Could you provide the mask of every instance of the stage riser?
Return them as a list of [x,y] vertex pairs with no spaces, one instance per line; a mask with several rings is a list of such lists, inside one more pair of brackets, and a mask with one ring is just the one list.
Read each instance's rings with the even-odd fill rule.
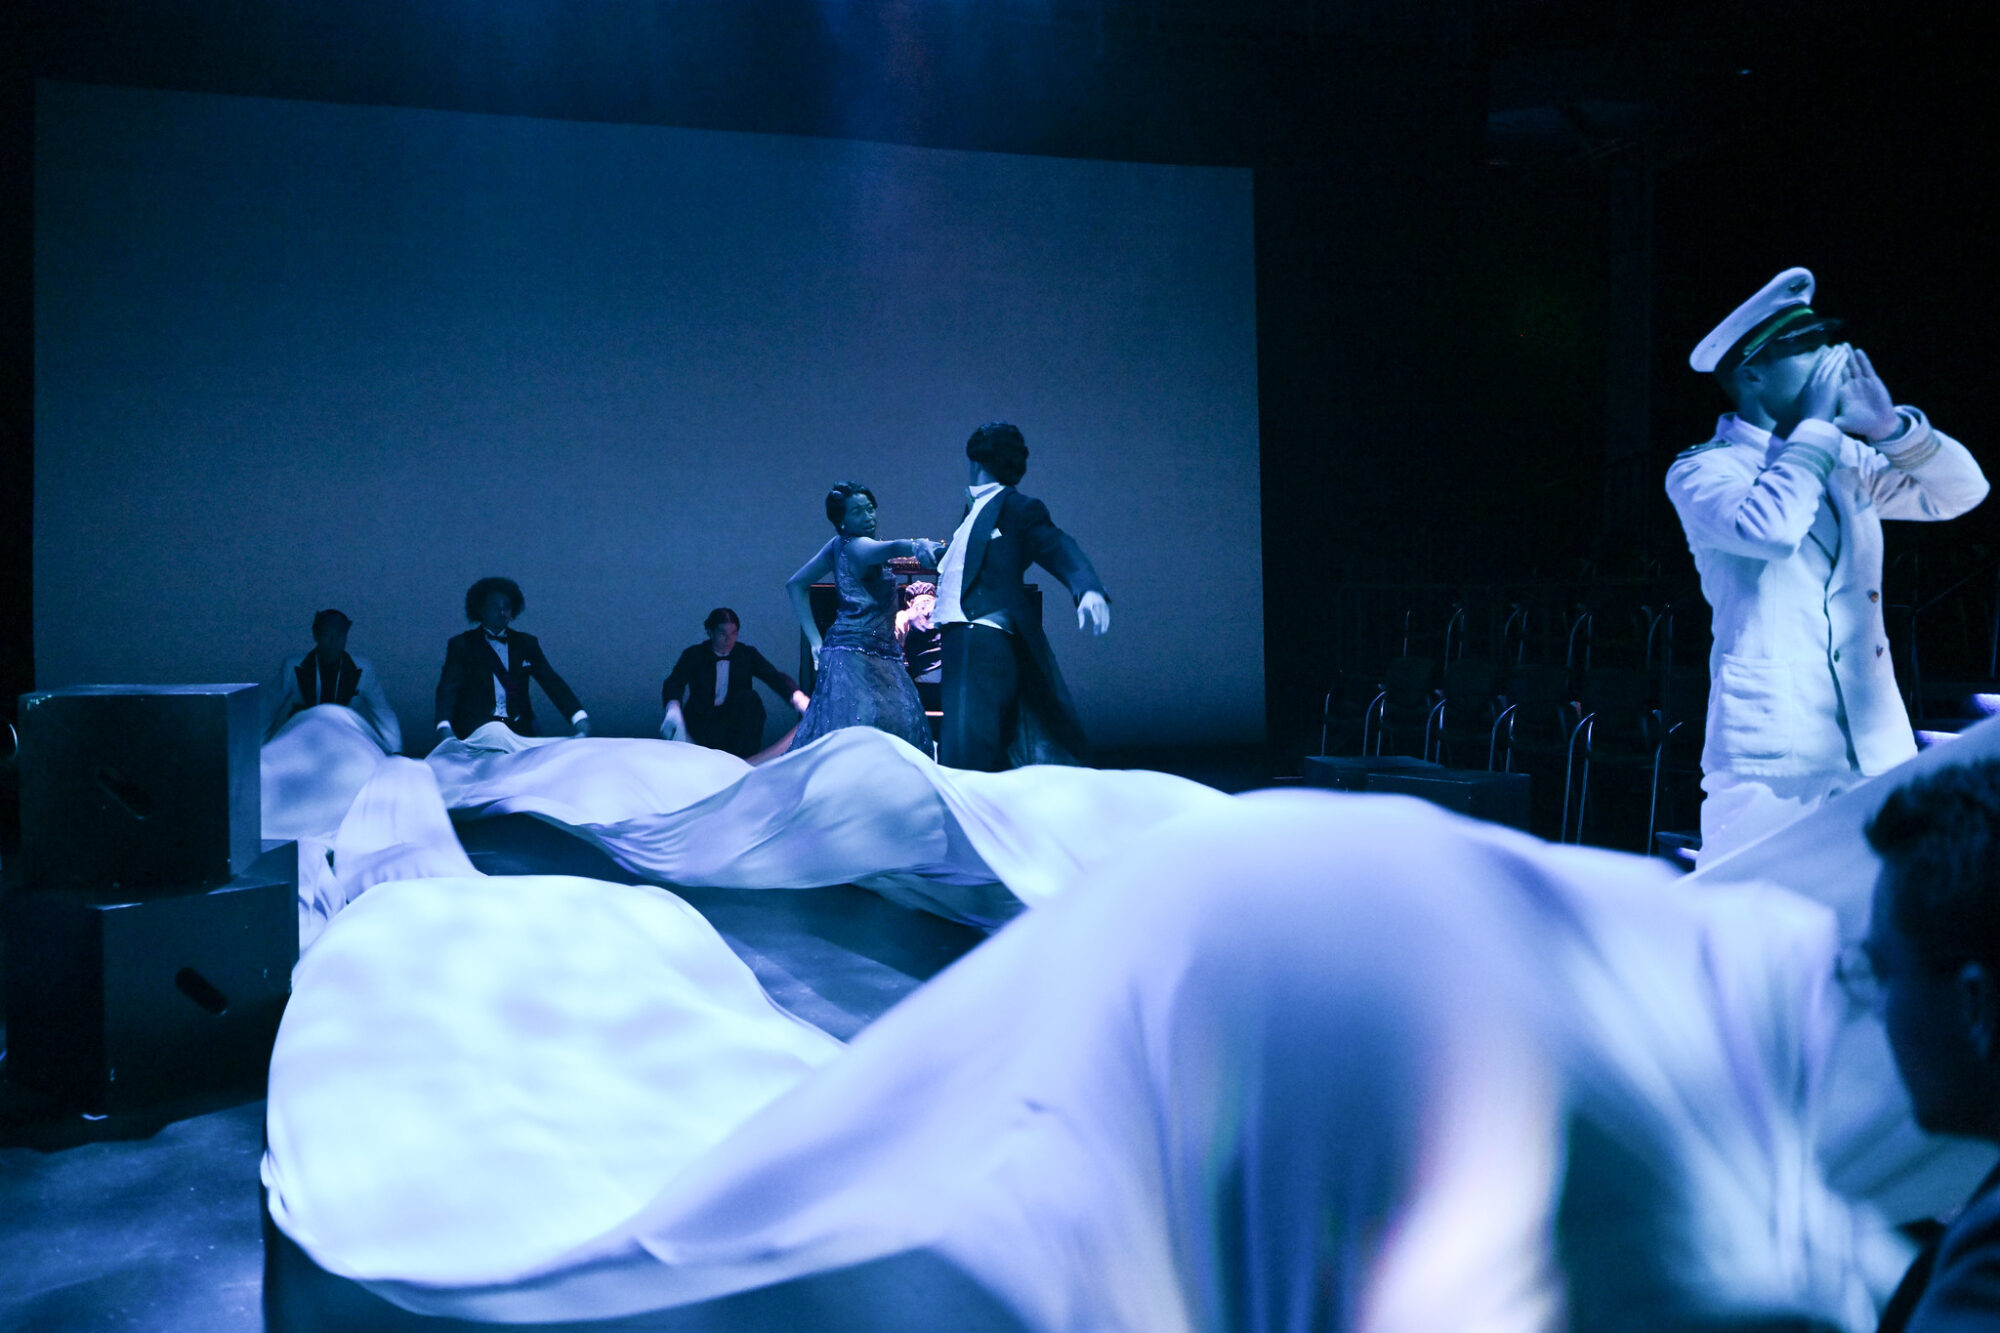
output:
[[1359,792],[1367,790],[1371,776],[1378,773],[1419,771],[1428,772],[1445,772],[1441,765],[1411,756],[1392,755],[1359,757],[1322,755],[1305,757],[1303,765],[1303,779],[1306,785],[1336,790]]
[[255,685],[174,686],[88,686],[21,696],[20,790],[22,883],[37,889],[117,890],[133,897],[218,886],[247,871],[260,854],[259,712]]
[[1439,768],[1434,770],[1379,771],[1368,775],[1366,791],[1412,795],[1459,814],[1506,825],[1526,831],[1530,827],[1531,780],[1528,774]]
[[1410,756],[1308,756],[1303,763],[1305,784],[1334,790],[1413,795],[1459,814],[1529,830],[1531,781],[1528,774],[1452,768]]
[[263,1078],[297,958],[297,847],[285,842],[251,865],[249,872],[218,888],[130,900],[69,890],[18,890],[0,900],[0,937],[7,941],[4,964],[8,1078],[92,1112],[118,1112],[201,1091],[232,1087]]

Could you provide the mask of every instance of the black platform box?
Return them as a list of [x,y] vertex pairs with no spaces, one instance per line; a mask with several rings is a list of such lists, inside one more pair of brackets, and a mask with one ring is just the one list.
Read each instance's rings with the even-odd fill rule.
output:
[[1357,792],[1367,790],[1370,775],[1378,772],[1445,771],[1441,765],[1414,757],[1397,755],[1352,757],[1351,756],[1306,756],[1303,766],[1303,781],[1307,786]]
[[222,885],[248,870],[261,851],[258,696],[255,684],[175,686],[94,685],[23,695],[20,701],[21,878],[26,886],[144,894]]
[[1528,774],[1474,770],[1448,769],[1433,765],[1429,770],[1377,771],[1368,775],[1366,791],[1413,795],[1463,815],[1528,830],[1530,814],[1530,778]]
[[140,898],[66,890],[15,889],[0,899],[0,935],[7,945],[4,966],[8,1078],[91,1111],[123,1111],[185,1094],[239,1085],[263,1076],[298,956],[297,846],[285,841],[253,863],[247,873],[218,888]]

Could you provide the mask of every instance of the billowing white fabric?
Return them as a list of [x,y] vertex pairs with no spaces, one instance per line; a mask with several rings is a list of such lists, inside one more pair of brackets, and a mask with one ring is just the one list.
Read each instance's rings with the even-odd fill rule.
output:
[[431,772],[416,760],[384,757],[331,836],[299,840],[300,947],[302,954],[315,943],[329,921],[367,888],[384,880],[460,876],[477,873],[456,839]]
[[[1825,1037],[1833,924],[1824,909],[1766,887],[1677,895],[1657,867],[1608,854],[1557,850],[1399,799],[1292,793],[1215,799],[1051,879],[1036,907],[875,1023],[840,1054],[772,1008],[708,926],[665,892],[557,878],[396,881],[397,845],[427,869],[442,804],[370,848],[352,818],[341,855],[365,856],[382,880],[334,921],[303,964],[273,1059],[267,1175],[276,1220],[318,1262],[417,1310],[504,1321],[588,1318],[659,1309],[912,1250],[942,1255],[1040,1329],[1545,1329],[1658,1328],[1686,1318],[1802,1313],[1856,1330],[1873,1325],[1868,1283],[1893,1281],[1899,1256],[1822,1187],[1808,1117]],[[1005,809],[1015,790],[975,784],[945,806]],[[1081,775],[1076,788],[1120,788],[1132,774]],[[885,766],[875,790],[897,792],[904,776]]]
[[[399,719],[389,702],[378,673],[369,658],[349,655],[360,674],[357,692],[348,705],[383,754],[396,754],[402,749],[402,736]],[[264,738],[272,739],[281,726],[311,707],[339,705],[306,704],[298,688],[297,671],[314,654],[311,649],[291,656],[281,663],[274,679],[266,686],[262,696],[265,712]]]
[[385,756],[368,724],[355,710],[337,705],[318,705],[293,714],[260,750],[262,836],[267,840],[294,839],[329,841],[361,789]]
[[[778,890],[855,882],[907,905],[990,928],[1009,919],[1024,905],[1046,900],[1102,856],[1178,819],[1229,799],[1205,786],[1165,774],[1137,771],[1110,777],[1075,768],[1035,768],[991,775],[946,769],[903,742],[871,728],[847,728],[756,768],[721,751],[685,743],[631,739],[522,737],[500,724],[487,724],[465,739],[447,738],[425,760],[447,807],[463,818],[525,812],[558,824],[597,844],[633,873],[666,885]],[[354,892],[349,876],[328,873],[323,856],[367,780],[390,761],[367,741],[350,710],[322,706],[298,715],[263,751],[265,836],[301,839],[301,933],[306,945]]]
[[501,723],[487,723],[463,740],[446,736],[427,757],[448,807],[466,814],[530,813],[567,825],[614,822],[641,815],[681,809],[751,773],[751,766],[736,755],[688,743],[649,739],[522,737]]
[[1178,819],[1229,801],[1211,788],[1166,774],[1039,767],[992,775],[944,768],[901,740],[871,728],[845,728],[758,767],[700,746],[658,741],[526,740],[498,727],[483,727],[465,742],[445,741],[428,760],[452,809],[475,813],[528,812],[562,824],[601,846],[618,863],[649,880],[668,885],[772,889],[858,883],[899,901],[980,925],[998,925],[1026,904],[1045,902],[1102,856]]
[[401,1273],[416,1258],[427,1281],[450,1283],[534,1265],[617,1224],[647,1202],[679,1162],[704,1152],[766,1102],[839,1053],[839,1042],[777,1011],[749,972],[692,908],[661,890],[550,876],[484,879],[467,867],[461,876],[393,882],[354,903],[300,965],[270,1075],[267,1178],[273,1216],[293,1238],[337,1271]]
[[260,750],[261,824],[265,841],[297,840],[300,940],[302,949],[310,945],[348,898],[329,862],[335,836],[360,792],[386,758],[377,729],[357,710],[332,704],[309,707],[288,717]]
[[[1896,1222],[1932,1217],[1961,1204],[1994,1164],[1996,1153],[1992,1145],[1929,1135],[1917,1128],[1877,1014],[1851,1005],[1844,1013],[1822,1097],[1821,1156],[1829,1179],[1847,1195],[1872,1202]],[[1867,845],[1864,830],[1891,791],[1945,766],[2000,758],[2000,719],[1990,720],[1839,796],[1797,822],[1701,868],[1684,882],[1689,887],[1778,883],[1825,904],[1836,913],[1842,940],[1850,944],[1865,937],[1879,861]]]

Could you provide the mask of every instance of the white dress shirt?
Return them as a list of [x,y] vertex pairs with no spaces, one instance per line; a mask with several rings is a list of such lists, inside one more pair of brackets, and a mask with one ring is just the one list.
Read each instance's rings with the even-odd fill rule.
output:
[[719,708],[724,705],[729,687],[731,662],[728,657],[718,655],[716,665],[716,680],[713,698],[714,705]]
[[[951,537],[939,567],[938,588],[932,623],[941,628],[947,624],[966,623],[968,619],[962,607],[966,547],[977,525],[983,521],[1006,486],[996,481],[968,488],[969,511]],[[1005,611],[982,617],[973,622],[1012,633],[1013,628]]]
[[494,672],[495,684],[495,702],[493,717],[503,721],[507,718],[507,703],[505,674],[508,652],[506,635],[497,636],[486,631],[484,639],[495,660]]

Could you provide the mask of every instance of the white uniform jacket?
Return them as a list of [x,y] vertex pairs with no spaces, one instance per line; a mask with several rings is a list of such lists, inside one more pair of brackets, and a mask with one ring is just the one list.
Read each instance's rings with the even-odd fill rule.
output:
[[1808,419],[1784,441],[1727,413],[1719,421],[1715,440],[1682,453],[1667,473],[1666,489],[1683,525],[1712,613],[1711,681],[1702,769],[1754,777],[1780,777],[1856,770],[1873,776],[1914,755],[1915,743],[1893,673],[1881,602],[1882,519],[1943,520],[1963,514],[1985,497],[1989,484],[1964,446],[1933,429],[1920,411],[1900,406],[1905,428],[1879,448],[1844,435],[1829,423]]
[[[359,676],[354,696],[348,706],[365,724],[385,753],[395,755],[401,751],[402,741],[399,719],[389,702],[379,676],[370,660],[350,654],[348,658],[358,670]],[[263,739],[268,742],[293,715],[306,707],[298,681],[298,670],[315,651],[310,649],[285,659],[265,695],[266,721]]]

